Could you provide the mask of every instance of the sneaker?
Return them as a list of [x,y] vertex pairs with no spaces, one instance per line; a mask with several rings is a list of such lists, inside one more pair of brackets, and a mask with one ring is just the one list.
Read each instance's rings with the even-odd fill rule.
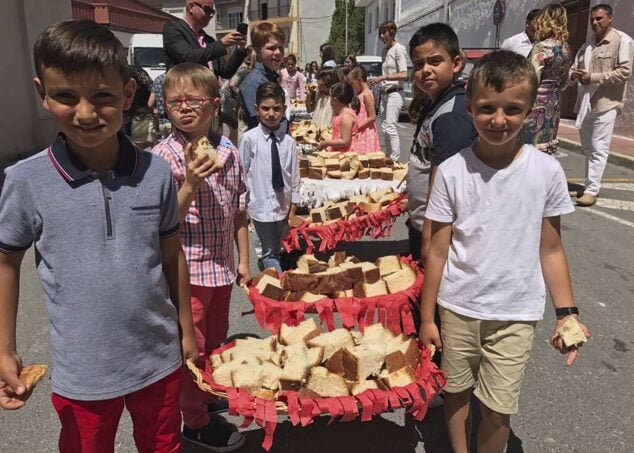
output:
[[213,452],[222,453],[227,453],[235,451],[241,448],[245,444],[245,439],[244,435],[236,431],[231,431],[227,423],[220,423],[213,419],[208,425],[200,429],[191,429],[184,425],[182,435],[184,441]]
[[218,398],[218,400],[212,404],[207,404],[207,412],[211,415],[219,414],[223,413],[228,412],[228,400],[224,398]]
[[581,197],[577,199],[577,204],[578,206],[587,207],[594,205],[596,202],[596,196],[588,193],[584,193]]
[[575,198],[579,198],[583,195],[583,191],[581,190],[569,190],[569,194],[570,196]]

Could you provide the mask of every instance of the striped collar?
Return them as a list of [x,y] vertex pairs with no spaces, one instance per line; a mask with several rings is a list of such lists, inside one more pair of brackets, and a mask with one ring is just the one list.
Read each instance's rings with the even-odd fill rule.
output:
[[[48,152],[49,157],[54,166],[64,179],[69,182],[74,182],[94,175],[93,171],[89,168],[71,151],[67,148],[64,134],[59,133],[54,143],[49,147]],[[118,175],[130,176],[134,175],[138,167],[139,153],[137,149],[123,133],[118,132],[119,150],[117,161],[112,169]]]

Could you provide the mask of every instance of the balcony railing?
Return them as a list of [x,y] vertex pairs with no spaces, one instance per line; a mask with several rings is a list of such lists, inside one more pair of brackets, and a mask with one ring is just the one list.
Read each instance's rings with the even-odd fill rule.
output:
[[258,4],[252,5],[249,11],[249,20],[264,20],[279,17],[285,17],[289,15],[291,7],[290,3],[284,2],[286,3],[280,3],[276,6],[269,6],[266,8],[262,8],[262,4]]

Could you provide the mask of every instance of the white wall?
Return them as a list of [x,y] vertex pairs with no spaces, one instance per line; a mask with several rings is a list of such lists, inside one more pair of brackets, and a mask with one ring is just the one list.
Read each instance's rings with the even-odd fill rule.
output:
[[[379,28],[380,24],[388,20],[393,20],[398,24],[400,12],[399,7],[400,3],[405,3],[406,0],[373,0],[367,3],[365,13],[365,55],[375,55],[380,56],[384,47],[383,43],[379,38]],[[397,41],[407,44],[403,40],[399,30],[396,37]],[[412,3],[420,4],[420,0],[414,1],[408,0]],[[378,9],[378,20],[377,17],[377,7]],[[387,17],[386,14],[386,7],[387,9]]]
[[332,16],[335,10],[335,0],[299,0],[299,13],[300,19],[299,28],[300,40],[299,47],[301,51],[301,59],[300,63],[302,67],[306,64],[314,60],[320,64],[319,53],[319,49],[320,45],[327,42],[329,37],[332,20]]

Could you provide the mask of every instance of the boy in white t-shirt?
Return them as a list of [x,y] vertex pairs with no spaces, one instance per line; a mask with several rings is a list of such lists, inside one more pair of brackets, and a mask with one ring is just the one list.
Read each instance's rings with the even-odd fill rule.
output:
[[[573,299],[568,266],[560,236],[560,216],[573,211],[563,170],[557,160],[522,142],[521,128],[536,96],[537,82],[535,72],[525,58],[509,51],[498,51],[483,57],[471,73],[467,91],[467,110],[472,115],[479,137],[475,144],[444,161],[438,168],[425,217],[432,221],[432,233],[422,297],[420,336],[424,344],[443,348],[442,368],[447,371],[445,411],[451,445],[455,453],[468,452],[469,403],[472,390],[480,401],[482,419],[478,431],[478,451],[503,452],[509,435],[510,415],[517,412],[520,388],[532,345],[535,324],[543,317],[547,285],[556,309],[557,318],[551,344],[562,353],[568,353],[567,365],[573,364],[577,351],[576,347],[567,348],[557,332],[569,316],[579,315]],[[436,303],[440,306],[442,342],[433,316]],[[589,331],[581,324],[587,338]]]

